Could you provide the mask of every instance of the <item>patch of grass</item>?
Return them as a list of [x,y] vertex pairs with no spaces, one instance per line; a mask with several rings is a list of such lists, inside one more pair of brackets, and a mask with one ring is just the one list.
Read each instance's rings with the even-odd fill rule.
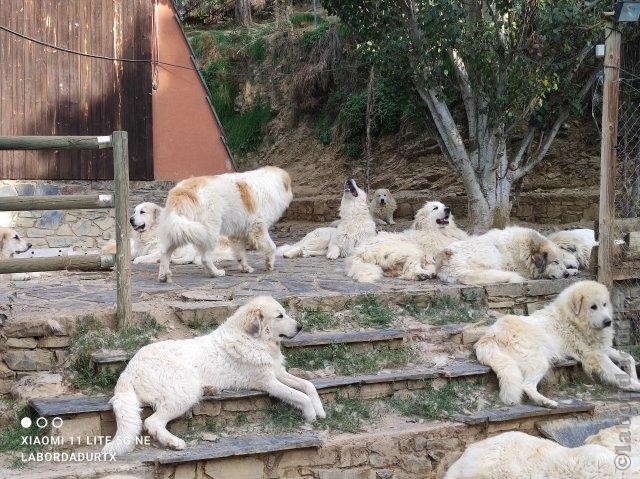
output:
[[[38,444],[33,444],[35,438],[41,437],[43,430],[37,427],[36,423],[37,415],[26,407],[16,412],[12,422],[8,425],[0,429],[0,453],[12,452],[17,454],[11,456],[11,465],[14,467],[23,467],[27,464],[21,460],[21,455],[39,452],[43,447]],[[32,420],[32,425],[27,430],[21,426],[20,421],[24,417],[30,417]],[[27,444],[23,444],[23,437],[29,437]]]
[[238,412],[238,413],[235,418],[235,425],[239,427],[247,424],[248,422],[248,418],[246,413],[244,412]]
[[78,320],[71,342],[70,355],[70,364],[69,368],[72,374],[72,383],[77,389],[104,390],[112,388],[116,383],[118,374],[110,369],[106,369],[96,374],[91,363],[91,354],[100,349],[121,349],[129,352],[133,352],[152,341],[156,334],[162,331],[163,327],[151,315],[146,315],[139,323],[133,324],[119,330],[111,330],[98,320],[95,316],[89,315]]
[[417,359],[418,355],[414,349],[406,346],[392,347],[388,345],[380,345],[372,350],[359,350],[346,344],[332,344],[323,347],[305,348],[292,348],[286,352],[288,366],[308,370],[322,369],[331,366],[339,374],[351,374],[368,373],[387,368],[399,367]]
[[466,323],[478,321],[484,315],[483,311],[460,299],[448,296],[439,296],[431,299],[425,306],[418,306],[413,300],[407,300],[403,305],[404,310],[419,321],[434,325],[439,325],[453,323]]
[[461,380],[453,380],[446,383],[443,387],[436,389],[429,383],[426,388],[413,392],[406,396],[395,397],[389,398],[386,402],[394,409],[407,416],[416,416],[431,419],[439,418],[477,407],[480,396],[479,392],[482,386],[478,383]]
[[589,379],[581,375],[568,378],[562,376],[551,389],[552,391],[566,393],[572,395],[580,394],[585,395],[587,394],[592,397],[603,397],[619,393],[618,389],[598,381]]
[[313,24],[314,20],[313,12],[309,11],[303,12],[295,12],[290,15],[290,20],[293,26],[296,27]]
[[370,406],[361,400],[357,399],[349,398],[337,395],[335,403],[325,408],[327,417],[316,422],[317,427],[325,429],[344,431],[354,433],[362,429],[362,422],[371,419],[372,415]]
[[300,323],[304,330],[309,331],[328,329],[337,326],[337,320],[334,315],[328,312],[324,311],[308,309],[304,309],[301,313],[296,316],[296,320]]
[[247,52],[250,58],[253,63],[258,63],[263,61],[266,47],[266,42],[264,37],[258,37],[250,43],[247,48]]
[[330,24],[327,20],[323,20],[319,22],[318,26],[313,29],[305,31],[302,36],[303,45],[308,53],[318,41],[324,37],[329,29]]
[[640,361],[640,345],[627,345],[622,348],[631,355],[636,361]]
[[269,407],[265,420],[265,424],[269,432],[280,433],[294,430],[304,423],[304,419],[300,411],[287,404],[281,402],[277,402]]
[[219,433],[222,429],[222,427],[216,418],[207,417],[205,423],[205,427],[206,431],[213,433]]
[[210,319],[208,320],[196,320],[190,324],[190,328],[196,331],[200,335],[207,334],[215,329],[220,325],[216,319]]
[[365,327],[382,328],[387,327],[392,324],[394,317],[393,313],[388,307],[381,305],[375,295],[371,294],[368,294],[356,300],[350,304],[351,308],[355,315],[357,321],[360,326]]
[[261,143],[263,138],[263,127],[268,123],[272,116],[272,111],[270,105],[261,102],[257,102],[244,112],[235,114],[222,119],[223,124],[227,133],[227,138],[229,146],[233,151],[242,154],[246,154],[256,150]]

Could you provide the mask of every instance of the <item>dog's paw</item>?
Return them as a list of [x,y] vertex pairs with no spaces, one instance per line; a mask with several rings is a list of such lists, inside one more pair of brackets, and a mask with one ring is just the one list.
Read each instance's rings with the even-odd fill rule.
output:
[[332,248],[327,252],[326,257],[331,260],[334,260],[340,257],[340,252],[338,248]]
[[221,277],[226,275],[226,271],[221,269],[215,269],[210,272],[210,276],[213,277]]
[[545,398],[541,400],[539,405],[543,407],[554,409],[558,407],[558,403],[556,401],[546,398]]
[[640,381],[634,380],[629,384],[622,388],[625,390],[633,392],[640,392]]
[[248,265],[240,265],[240,271],[244,273],[252,273],[254,272],[254,268]]
[[162,283],[173,283],[171,274],[159,274],[158,277],[158,281]]
[[318,419],[324,419],[326,418],[326,414],[322,405],[323,404],[318,404],[316,407],[316,414]]
[[168,445],[170,447],[173,449],[178,450],[184,450],[186,447],[186,443],[185,441],[181,439],[176,437],[176,438],[172,439]]

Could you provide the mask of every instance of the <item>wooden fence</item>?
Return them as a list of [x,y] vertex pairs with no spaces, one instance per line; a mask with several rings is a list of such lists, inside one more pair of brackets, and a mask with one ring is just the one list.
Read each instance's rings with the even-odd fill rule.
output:
[[129,182],[128,136],[126,131],[115,131],[109,136],[73,136],[45,137],[33,136],[11,137],[0,137],[0,150],[88,150],[111,149],[113,154],[114,185],[115,195],[91,195],[4,197],[0,203],[0,211],[49,210],[115,208],[117,255],[98,255],[66,256],[47,258],[32,258],[0,260],[0,274],[66,270],[101,270],[116,266],[117,305],[116,312],[119,328],[129,323],[132,315],[131,300],[131,257],[128,220]]

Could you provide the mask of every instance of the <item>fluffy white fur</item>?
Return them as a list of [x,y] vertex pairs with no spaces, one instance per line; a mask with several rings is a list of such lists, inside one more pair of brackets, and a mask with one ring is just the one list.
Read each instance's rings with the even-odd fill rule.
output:
[[633,479],[640,476],[640,456],[633,456],[628,470],[620,470],[615,467],[616,453],[603,445],[589,444],[575,448],[567,448],[547,439],[536,437],[520,432],[511,431],[480,441],[469,446],[460,458],[448,470],[443,479]]
[[[157,263],[160,259],[160,250],[158,234],[159,220],[163,207],[151,202],[144,202],[135,206],[130,222],[132,230],[132,237],[130,241],[131,249],[131,255],[134,264],[149,263]],[[188,264],[192,263],[201,265],[201,257],[190,243],[176,249],[171,258],[171,263],[180,264]],[[230,246],[229,240],[225,236],[220,236],[212,257],[213,261],[231,260],[235,259]],[[101,250],[106,253],[115,254],[116,250],[115,241],[110,241]]]
[[[22,238],[16,230],[4,227],[0,227],[0,260],[13,258],[14,255],[26,252],[32,247],[32,244]],[[22,281],[49,275],[49,273],[33,272],[28,273],[13,273],[9,275],[0,275],[0,279],[5,280],[7,279],[17,281]]]
[[166,206],[161,215],[159,233],[161,254],[158,280],[171,282],[170,259],[176,248],[192,243],[200,254],[203,266],[210,276],[222,276],[226,272],[215,267],[211,258],[221,234],[233,238],[232,248],[241,270],[245,272],[254,271],[247,263],[245,244],[249,243],[265,254],[266,269],[273,270],[276,247],[269,235],[268,230],[282,215],[289,205],[293,197],[290,178],[287,172],[277,167],[264,167],[253,171],[192,178],[179,182],[168,194]]
[[[507,315],[498,320],[474,346],[479,362],[491,367],[497,375],[500,386],[500,398],[507,404],[519,404],[524,393],[536,404],[547,407],[556,407],[557,403],[538,392],[537,385],[549,370],[553,361],[570,357],[580,362],[585,372],[591,376],[597,376],[603,381],[629,391],[640,391],[634,359],[628,354],[613,348],[612,306],[607,287],[593,281],[582,281],[565,288],[551,304],[529,316]],[[619,368],[613,361],[619,362]]]
[[286,244],[277,248],[276,253],[277,256],[283,256],[287,258],[322,256],[327,254],[328,247],[337,230],[337,227],[321,227],[315,229],[308,233],[299,241],[292,245]]
[[369,211],[366,194],[363,190],[359,188],[354,179],[348,179],[345,184],[339,212],[340,220],[335,232],[331,237],[327,249],[326,257],[333,260],[342,257],[346,257],[353,253],[354,249],[360,244],[369,238],[375,236],[376,232],[376,226]]
[[595,238],[595,232],[591,229],[575,229],[571,230],[559,231],[549,235],[548,238],[562,249],[575,256],[579,264],[580,269],[589,269],[590,265],[590,260],[592,248],[597,245]]
[[378,224],[386,224],[391,225],[395,224],[393,217],[394,213],[397,209],[397,205],[396,201],[388,189],[378,189],[374,191],[369,207],[371,215]]
[[436,270],[436,256],[444,247],[459,239],[467,237],[466,233],[456,226],[450,213],[450,208],[437,201],[429,201],[416,214],[412,228],[401,233],[381,233],[362,244],[347,261],[347,272],[348,276],[360,282],[374,282],[380,279],[384,274],[410,280],[422,280],[434,277]]
[[526,279],[557,278],[569,277],[578,273],[578,269],[568,269],[562,250],[551,241],[532,229],[520,227],[508,227],[503,230],[494,229],[480,236],[472,236],[465,240],[453,243],[445,248],[438,258],[438,277],[443,281],[449,283],[459,283],[473,285],[522,282]]
[[154,413],[144,421],[144,427],[160,444],[176,449],[185,449],[185,442],[165,429],[168,422],[182,415],[201,399],[205,387],[217,390],[238,389],[254,389],[261,390],[300,409],[308,422],[326,416],[323,407],[313,383],[289,374],[285,369],[285,361],[279,347],[282,337],[294,337],[301,328],[272,297],[255,297],[240,308],[211,334],[191,339],[162,341],[145,346],[136,353],[118,379],[111,401],[117,423],[117,432],[112,441],[105,445],[103,452],[118,455],[132,450],[137,436],[142,430],[141,407],[146,404],[153,407]]

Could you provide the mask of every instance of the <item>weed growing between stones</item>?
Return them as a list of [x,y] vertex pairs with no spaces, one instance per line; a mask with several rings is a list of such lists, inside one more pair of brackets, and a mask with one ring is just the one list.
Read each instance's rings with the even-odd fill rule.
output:
[[[41,437],[44,431],[36,426],[36,421],[37,415],[27,407],[25,407],[15,411],[11,420],[4,427],[0,428],[0,453],[11,452],[17,453],[11,457],[11,466],[18,467],[22,467],[26,465],[21,459],[21,454],[26,454],[38,452],[43,448],[40,444],[34,444],[34,438]],[[21,426],[21,418],[28,417],[32,420],[32,424],[28,429]],[[23,444],[23,437],[30,437],[26,444]]]
[[326,346],[310,348],[293,348],[286,351],[287,362],[289,367],[311,370],[323,369],[329,367],[339,374],[351,374],[370,373],[389,368],[399,367],[418,360],[419,354],[415,349],[404,345],[396,346],[381,344],[372,349],[355,348],[346,344],[332,344]]
[[296,315],[296,319],[303,329],[303,331],[311,331],[329,329],[337,326],[338,322],[337,318],[332,314],[328,312],[309,309],[304,309],[302,312]]
[[426,388],[412,392],[407,395],[389,398],[385,402],[392,408],[406,416],[416,416],[429,419],[435,419],[467,411],[475,411],[500,404],[496,393],[492,391],[486,391],[481,383],[462,380],[452,380],[436,390],[432,384],[427,384]]
[[304,418],[299,410],[279,401],[273,403],[268,409],[267,415],[265,419],[265,427],[268,432],[273,433],[281,433],[294,430],[301,426],[304,422]]
[[152,341],[157,333],[161,332],[164,328],[152,316],[147,315],[139,322],[118,330],[111,330],[93,316],[89,315],[82,318],[77,322],[71,343],[69,362],[69,369],[71,373],[73,387],[84,390],[106,390],[112,388],[116,383],[118,374],[112,370],[107,369],[97,372],[93,369],[91,362],[91,354],[100,349],[118,349],[133,352]]
[[436,325],[440,325],[454,323],[470,323],[480,320],[486,313],[482,309],[475,307],[471,304],[458,298],[447,296],[437,296],[429,300],[425,306],[420,306],[411,300],[406,300],[402,306],[406,312],[420,322]]
[[543,390],[552,396],[558,394],[575,397],[601,398],[614,395],[619,395],[619,390],[616,388],[603,383],[597,380],[593,380],[588,378],[582,374],[577,374],[569,377],[561,376],[554,385],[544,386]]
[[371,406],[367,403],[359,399],[353,398],[349,398],[336,394],[335,403],[325,406],[327,417],[316,422],[316,427],[318,428],[342,431],[354,433],[361,430],[363,422],[372,419],[372,413]]
[[372,294],[368,294],[357,299],[349,305],[355,316],[357,323],[362,327],[384,328],[390,326],[394,320],[394,314],[388,307],[381,305],[376,296]]

